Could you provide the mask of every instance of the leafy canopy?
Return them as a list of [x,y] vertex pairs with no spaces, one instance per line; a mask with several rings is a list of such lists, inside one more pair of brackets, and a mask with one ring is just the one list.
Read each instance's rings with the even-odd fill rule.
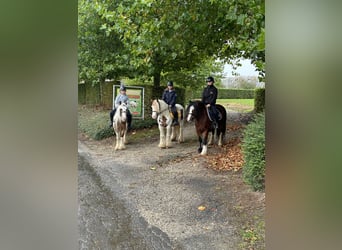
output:
[[[89,69],[99,72],[102,63],[103,76],[108,74],[133,77],[142,76],[153,79],[154,85],[159,86],[161,80],[170,77],[189,80],[183,84],[191,85],[210,74],[214,74],[217,66],[211,67],[205,72],[199,69],[208,63],[215,64],[216,58],[229,62],[237,58],[250,58],[260,70],[264,70],[264,1],[256,0],[234,0],[230,1],[214,0],[189,1],[161,0],[142,0],[134,1],[130,0],[114,1],[110,0],[92,1],[81,0],[80,22],[79,26],[80,38],[85,38],[85,42],[80,47],[81,67],[90,65]],[[87,75],[87,70],[83,70],[83,74]]]

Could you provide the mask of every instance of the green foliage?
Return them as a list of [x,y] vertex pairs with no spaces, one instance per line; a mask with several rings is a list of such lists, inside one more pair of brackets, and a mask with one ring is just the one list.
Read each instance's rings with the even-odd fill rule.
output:
[[264,190],[265,186],[265,113],[260,113],[255,116],[254,121],[249,124],[244,131],[242,144],[241,146],[245,163],[243,169],[243,175],[244,181],[252,186],[254,190]]
[[254,100],[255,106],[255,112],[258,113],[263,112],[265,108],[265,88],[259,88],[255,89],[255,97],[254,95],[255,102]]
[[218,92],[218,98],[221,99],[253,99],[254,97],[254,89],[219,89]]
[[[219,88],[218,91],[218,99],[253,99],[255,94],[254,89],[228,89],[224,88],[224,89]],[[190,89],[187,91],[187,95],[186,99],[189,100],[197,99],[201,99],[203,88],[196,90]]]
[[109,111],[107,112],[100,112],[92,111],[89,109],[83,108],[85,109],[81,109],[78,113],[78,126],[79,130],[83,132],[93,139],[99,140],[113,135],[113,129],[109,129]]
[[192,87],[202,85],[205,77],[221,71],[215,60],[219,58],[227,62],[237,58],[250,58],[254,64],[262,70],[264,66],[264,0],[253,1],[245,0],[219,1],[184,1],[164,0],[134,1],[130,0],[116,1],[105,0],[98,2],[79,0],[79,79],[88,80],[95,84],[106,78],[113,79],[124,76],[132,78],[139,76],[145,79],[153,79],[154,86],[160,86],[161,80],[170,79],[181,82],[184,87],[188,86]]

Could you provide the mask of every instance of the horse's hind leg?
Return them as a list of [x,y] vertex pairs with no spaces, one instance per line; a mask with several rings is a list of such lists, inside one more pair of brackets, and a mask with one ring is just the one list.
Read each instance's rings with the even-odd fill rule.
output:
[[213,145],[213,143],[214,133],[212,132],[211,131],[208,135],[208,145]]
[[172,127],[171,128],[171,141],[175,141],[176,139],[177,132],[177,128],[174,126]]
[[218,132],[218,146],[222,146],[223,144],[223,133],[222,132]]
[[179,134],[178,141],[179,143],[184,142],[183,126],[182,122],[184,121],[181,121],[180,123],[179,130]]

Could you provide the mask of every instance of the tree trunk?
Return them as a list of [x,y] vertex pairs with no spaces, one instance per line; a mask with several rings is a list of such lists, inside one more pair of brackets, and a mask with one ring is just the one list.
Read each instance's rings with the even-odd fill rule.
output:
[[158,88],[160,85],[161,72],[159,71],[160,72],[155,72],[153,78],[153,86],[156,88]]

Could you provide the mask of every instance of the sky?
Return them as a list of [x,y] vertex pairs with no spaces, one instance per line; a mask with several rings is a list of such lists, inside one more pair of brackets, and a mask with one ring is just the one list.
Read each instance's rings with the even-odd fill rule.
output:
[[[239,73],[240,76],[258,76],[258,72],[256,70],[255,66],[251,64],[251,61],[247,59],[244,59],[239,62],[243,65],[235,70],[235,72]],[[233,76],[232,73],[232,66],[228,64],[227,63],[224,67],[224,76],[229,77]]]

